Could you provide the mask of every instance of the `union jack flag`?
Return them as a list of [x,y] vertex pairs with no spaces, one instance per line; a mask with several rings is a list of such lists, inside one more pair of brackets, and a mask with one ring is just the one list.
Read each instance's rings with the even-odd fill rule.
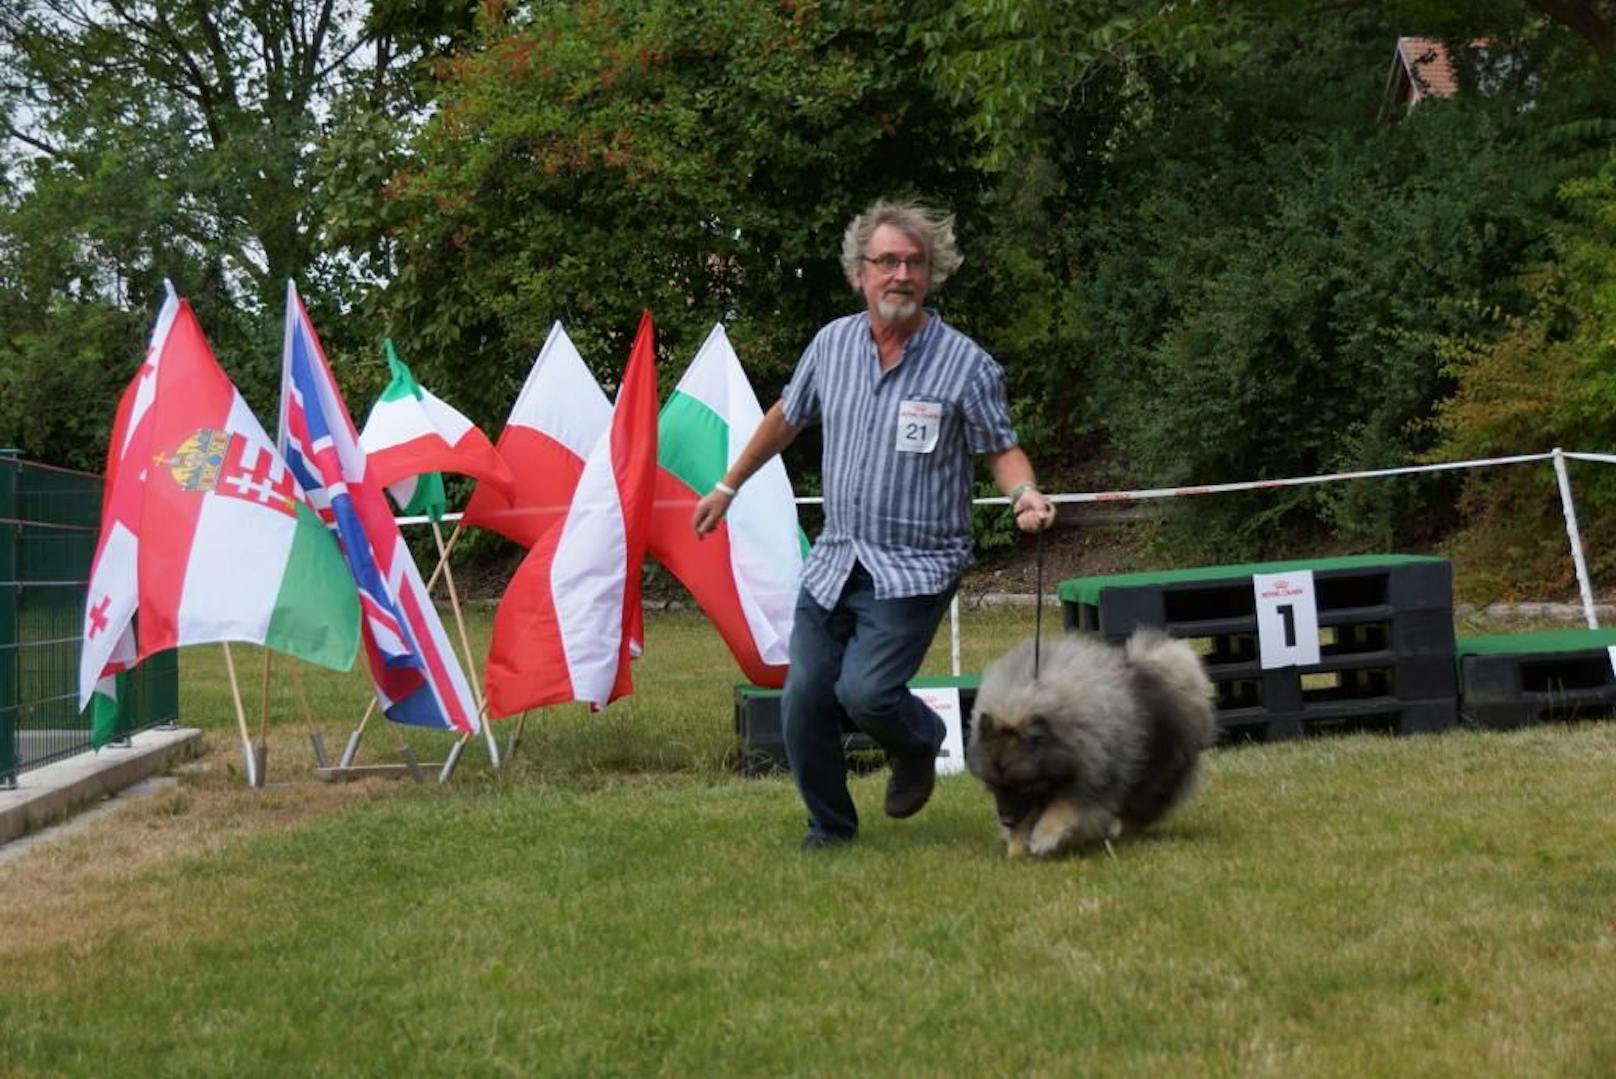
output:
[[368,464],[356,430],[294,284],[288,282],[278,445],[310,505],[335,533],[356,582],[362,610],[362,636],[372,676],[384,713],[394,722],[468,732],[480,729],[472,692],[378,483],[368,474]]

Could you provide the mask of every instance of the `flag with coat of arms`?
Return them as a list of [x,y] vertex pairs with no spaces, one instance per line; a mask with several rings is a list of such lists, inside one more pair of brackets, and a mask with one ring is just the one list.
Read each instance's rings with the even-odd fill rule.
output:
[[176,296],[170,286],[143,363],[119,401],[109,444],[100,530],[86,597],[79,674],[79,708],[98,700],[94,737],[105,742],[116,725],[116,675],[155,653],[183,645],[225,641],[251,642],[341,671],[351,667],[359,636],[357,598],[335,541],[303,500],[292,475],[253,413],[216,361],[190,305]]

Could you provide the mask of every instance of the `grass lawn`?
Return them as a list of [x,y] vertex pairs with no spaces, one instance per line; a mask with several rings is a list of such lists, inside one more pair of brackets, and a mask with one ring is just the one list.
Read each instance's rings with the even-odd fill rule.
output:
[[[865,834],[852,849],[798,855],[803,813],[788,780],[736,777],[730,705],[733,669],[711,629],[684,614],[650,616],[636,696],[595,716],[573,706],[533,715],[516,758],[495,773],[475,748],[447,786],[381,780],[328,786],[313,779],[298,682],[335,751],[366,703],[360,676],[272,670],[269,789],[245,788],[218,648],[183,655],[183,718],[208,729],[209,754],[175,786],[0,866],[0,1074],[960,1074],[1591,1075],[1616,1073],[1616,1029],[1607,1019],[1616,991],[1616,723],[1397,739],[1363,735],[1213,752],[1200,794],[1181,814],[1107,857],[1009,864],[997,849],[991,802],[969,777],[944,777],[932,806],[908,822],[881,816],[882,772],[855,779]],[[972,672],[1032,627],[1031,609],[966,614],[965,667]],[[387,759],[406,736],[423,759],[441,759],[446,739],[372,722],[360,760]],[[261,653],[238,648],[256,731]],[[946,630],[926,670],[947,673]]]

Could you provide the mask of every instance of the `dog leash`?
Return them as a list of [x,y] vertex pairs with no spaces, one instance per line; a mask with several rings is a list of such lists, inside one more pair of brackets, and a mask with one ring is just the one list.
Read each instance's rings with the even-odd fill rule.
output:
[[1035,631],[1033,677],[1035,682],[1039,674],[1041,643],[1042,599],[1042,588],[1044,561],[1044,534],[1047,529],[1040,529],[1036,537],[1035,572]]

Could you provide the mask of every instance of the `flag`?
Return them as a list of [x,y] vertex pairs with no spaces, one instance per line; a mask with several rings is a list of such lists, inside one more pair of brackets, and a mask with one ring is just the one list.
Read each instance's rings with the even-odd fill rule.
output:
[[526,709],[568,701],[585,701],[598,708],[633,691],[630,660],[641,623],[640,578],[649,530],[656,461],[656,379],[651,315],[647,311],[642,317],[608,427],[590,451],[563,521],[539,538],[518,569],[497,609],[487,670],[486,693],[491,715],[508,715]]
[[127,694],[130,674],[126,671],[103,677],[95,684],[91,701],[91,745],[97,750],[117,737],[121,714],[121,698]]
[[788,644],[804,550],[793,493],[782,462],[776,456],[754,474],[735,496],[717,530],[699,539],[691,526],[695,503],[719,482],[756,430],[764,414],[722,326],[716,325],[660,413],[657,489],[649,551],[683,583],[718,630],[744,674],[755,685],[781,687],[788,662]]
[[392,378],[370,413],[359,439],[373,475],[406,513],[440,518],[446,507],[440,470],[474,476],[508,498],[516,478],[485,435],[465,416],[421,386],[398,356],[390,338],[384,345]]
[[[135,460],[142,461],[149,455],[150,429],[147,419],[155,394],[162,349],[181,304],[171,285],[165,281],[167,294],[158,316],[143,364],[120,397],[109,438],[102,491],[100,527],[87,595],[85,636],[80,655],[80,711],[85,705],[84,682],[87,676],[93,678],[93,691],[106,696],[115,691],[114,675],[134,664],[137,654],[133,616],[138,603],[138,533],[142,493],[132,472],[126,479],[120,465],[138,434]],[[92,624],[90,609],[99,611],[100,624]]]
[[376,691],[386,715],[397,723],[470,732],[480,728],[471,691],[367,458],[308,316],[293,284],[288,283],[279,437],[282,451],[312,506],[335,533],[358,588],[362,615],[361,634]]
[[358,607],[351,580],[325,527],[302,503],[295,482],[264,431],[213,356],[191,307],[170,292],[158,319],[147,358],[119,402],[109,447],[101,526],[86,599],[79,677],[79,708],[86,707],[102,680],[160,651],[181,645],[230,640],[252,642],[342,671],[351,667],[358,640]]
[[430,472],[414,477],[410,477],[386,488],[398,506],[402,514],[415,517],[424,516],[436,525],[448,511],[447,496],[441,472]]
[[611,421],[612,407],[559,322],[555,322],[527,377],[496,447],[516,478],[514,492],[507,497],[491,485],[478,483],[461,520],[465,524],[490,529],[530,548],[544,532],[565,517],[587,456]]

